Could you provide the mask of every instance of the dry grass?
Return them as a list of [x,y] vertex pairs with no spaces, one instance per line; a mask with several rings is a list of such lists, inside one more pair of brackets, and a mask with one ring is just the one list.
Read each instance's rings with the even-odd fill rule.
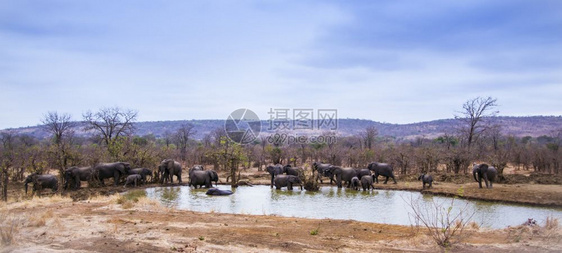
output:
[[52,218],[53,218],[54,215],[52,210],[48,210],[50,211],[45,212],[40,215],[34,215],[29,218],[29,222],[28,225],[34,227],[41,227],[46,225],[48,220]]
[[19,231],[22,226],[24,221],[24,217],[19,216],[5,209],[0,211],[0,245],[4,246],[8,246],[14,243],[16,237]]

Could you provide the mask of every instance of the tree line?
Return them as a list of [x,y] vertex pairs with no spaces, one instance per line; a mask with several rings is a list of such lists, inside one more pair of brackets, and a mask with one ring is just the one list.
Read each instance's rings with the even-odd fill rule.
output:
[[[497,168],[501,180],[505,166],[509,164],[519,169],[559,175],[561,166],[562,154],[559,148],[562,143],[562,130],[538,138],[509,136],[502,133],[502,126],[491,124],[488,120],[497,114],[497,100],[490,97],[478,97],[467,101],[456,115],[457,127],[448,133],[435,138],[420,138],[398,141],[390,137],[379,135],[376,127],[371,126],[355,136],[339,137],[337,131],[325,132],[324,136],[336,136],[336,142],[288,143],[274,141],[263,135],[250,144],[240,145],[230,139],[223,128],[218,128],[197,141],[192,136],[196,133],[191,123],[186,123],[174,132],[166,132],[162,138],[157,138],[153,135],[135,136],[135,124],[138,112],[134,110],[112,107],[84,113],[81,118],[86,127],[78,129],[70,114],[49,111],[41,120],[42,127],[50,133],[50,139],[41,140],[25,134],[15,134],[7,130],[0,133],[0,180],[3,200],[7,201],[7,188],[9,181],[23,181],[25,173],[47,173],[55,169],[61,177],[67,167],[94,165],[101,162],[120,161],[129,162],[132,167],[142,167],[154,169],[160,161],[170,158],[180,161],[187,167],[195,164],[212,165],[216,171],[230,171],[230,178],[235,179],[237,170],[256,167],[261,171],[268,164],[291,164],[295,166],[307,166],[316,160],[340,166],[363,168],[373,161],[391,163],[397,174],[410,174],[424,172],[468,173],[472,163],[476,161],[486,162]],[[78,137],[75,131],[89,131],[93,133],[91,137]]]

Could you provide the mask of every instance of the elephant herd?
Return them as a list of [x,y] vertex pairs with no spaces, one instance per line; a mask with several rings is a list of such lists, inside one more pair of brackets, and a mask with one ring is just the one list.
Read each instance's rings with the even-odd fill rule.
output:
[[316,181],[323,183],[322,178],[326,177],[330,179],[330,184],[335,182],[338,188],[342,188],[342,183],[345,182],[347,188],[352,188],[358,190],[360,185],[364,191],[374,189],[373,183],[378,183],[378,177],[381,176],[386,178],[383,184],[387,183],[389,178],[392,178],[395,184],[397,183],[393,172],[393,168],[388,164],[375,162],[369,164],[366,169],[354,168],[344,168],[324,163],[314,162],[312,166],[317,173],[316,176]]
[[[105,179],[113,178],[114,186],[117,186],[119,182],[124,181],[123,187],[130,185],[135,187],[141,184],[148,182],[149,180],[154,181],[154,176],[159,179],[159,183],[163,184],[168,183],[173,183],[173,177],[176,176],[178,183],[182,184],[182,168],[180,163],[171,159],[165,159],[160,163],[156,172],[146,168],[136,168],[132,169],[129,163],[124,162],[102,163],[92,166],[79,167],[75,166],[66,169],[63,173],[63,188],[73,190],[79,189],[83,180],[89,183],[94,182],[98,182],[101,186],[105,186]],[[208,188],[212,187],[212,182],[218,183],[218,174],[213,170],[205,170],[202,165],[197,165],[189,170],[189,186],[194,186],[195,188],[204,186]],[[56,176],[48,174],[44,175],[33,173],[26,178],[24,182],[26,195],[29,183],[33,184],[33,192],[39,192],[43,189],[48,188],[55,192],[58,190],[58,180]]]
[[[116,162],[112,163],[100,163],[95,166],[81,167],[70,167],[63,172],[63,189],[79,189],[82,181],[94,181],[105,187],[105,179],[113,178],[115,187],[123,179],[124,183],[123,187],[130,185],[136,186],[147,182],[147,176],[153,181],[153,172],[146,168],[138,168],[132,169],[129,163],[123,162]],[[316,175],[315,181],[323,183],[323,178],[329,178],[331,185],[334,181],[338,188],[342,188],[344,181],[347,187],[357,190],[361,187],[365,192],[374,188],[373,183],[378,183],[378,176],[385,177],[384,185],[391,178],[397,184],[392,168],[389,164],[374,162],[369,164],[366,169],[352,168],[344,168],[325,163],[315,162],[311,165]],[[270,186],[279,189],[286,187],[291,191],[295,185],[303,189],[304,170],[301,168],[277,164],[268,166],[266,170],[271,176]],[[217,186],[219,180],[217,172],[213,170],[205,170],[200,164],[188,169],[189,181],[189,186],[211,188],[214,181]],[[182,168],[180,163],[171,159],[165,159],[159,164],[158,169],[154,174],[161,184],[172,183],[175,175],[178,183],[182,184]],[[56,176],[33,173],[24,180],[26,195],[29,183],[33,183],[33,192],[48,188],[54,192],[58,190],[58,180]],[[481,189],[483,179],[487,188],[492,188],[498,171],[493,167],[486,164],[473,164],[473,177]],[[432,187],[433,177],[427,174],[421,174],[417,179],[423,183],[423,188]],[[219,195],[214,191],[212,195]]]

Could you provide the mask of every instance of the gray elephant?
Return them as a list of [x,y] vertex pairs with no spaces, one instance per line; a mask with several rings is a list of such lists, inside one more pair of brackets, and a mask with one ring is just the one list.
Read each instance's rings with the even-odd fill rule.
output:
[[304,180],[304,171],[302,168],[298,167],[293,167],[289,164],[283,167],[283,173],[287,175],[292,175],[297,176],[303,180]]
[[351,179],[350,184],[351,188],[357,191],[359,190],[360,181],[358,177],[356,176]]
[[167,183],[169,179],[170,183],[173,183],[173,176],[175,175],[177,178],[179,183],[181,184],[182,180],[181,176],[182,172],[181,163],[177,162],[172,159],[164,159],[160,164],[158,168],[158,172],[160,176],[160,183]]
[[301,190],[303,190],[302,180],[297,176],[291,175],[277,175],[274,180],[274,183],[277,190],[281,189],[283,187],[287,187],[288,190],[293,190],[293,185],[300,185]]
[[199,185],[201,189],[204,185],[207,189],[212,187],[212,181],[214,181],[218,182],[218,176],[216,172],[217,171],[209,170],[205,171],[197,170],[192,170],[190,174],[189,175],[189,186],[193,186],[196,190]]
[[64,172],[64,188],[67,189],[79,189],[81,186],[81,182],[84,181],[88,181],[91,179],[93,170],[91,166],[83,167],[78,167],[74,166],[74,167],[67,168]]
[[371,171],[368,169],[357,169],[359,168],[355,169],[357,174],[358,179],[361,180],[363,176],[371,176]]
[[312,165],[313,170],[315,170],[318,172],[316,177],[316,181],[320,181],[320,183],[323,183],[322,178],[323,177],[328,177],[330,180],[330,184],[332,184],[335,180],[334,181],[334,176],[329,168],[334,167],[330,164],[322,163],[318,162],[314,162]]
[[36,191],[38,195],[40,194],[43,188],[49,188],[53,191],[51,192],[56,192],[58,189],[58,181],[56,177],[56,176],[48,174],[46,175],[41,175],[37,173],[34,173],[27,176],[24,182],[25,184],[25,192],[27,196],[28,186],[29,183],[33,183],[33,189],[32,187],[34,194]]
[[143,177],[139,174],[133,174],[126,177],[125,183],[123,187],[124,187],[125,189],[128,184],[133,184],[135,188],[141,182],[142,178]]
[[104,181],[107,178],[114,178],[114,186],[117,186],[118,182],[119,182],[121,177],[123,177],[127,175],[126,171],[131,169],[129,163],[121,162],[115,162],[113,163],[103,163],[99,164],[94,167],[94,173],[101,184],[101,185],[105,186]]
[[266,167],[266,171],[270,174],[271,178],[271,181],[270,188],[273,188],[274,182],[274,178],[278,175],[283,174],[283,172],[284,170],[282,165],[278,164],[274,165],[270,165]]
[[342,182],[347,182],[347,186],[345,187],[349,188],[351,184],[351,180],[352,178],[357,176],[357,172],[355,169],[351,168],[342,168],[338,166],[332,166],[330,169],[331,173],[335,177],[338,188],[342,188]]
[[395,185],[397,183],[395,177],[393,173],[393,169],[389,164],[383,163],[373,162],[368,165],[368,169],[374,172],[374,176],[373,176],[376,183],[378,183],[378,175],[386,177],[384,184],[386,184],[389,178],[389,177],[393,179]]
[[229,190],[221,190],[217,188],[210,188],[206,193],[206,195],[220,196],[223,195],[229,195],[233,194],[233,192]]
[[141,176],[141,181],[139,182],[146,183],[147,181],[147,176],[150,176],[152,180],[152,172],[150,169],[144,168],[136,168],[134,169],[128,170],[128,175],[133,175],[137,174]]
[[431,188],[432,186],[433,179],[432,176],[424,173],[418,177],[418,180],[421,180],[423,184],[422,189],[425,189],[426,185],[427,184],[428,184],[428,188]]
[[363,189],[363,191],[365,191],[369,190],[374,189],[373,183],[373,179],[372,176],[368,175],[369,176],[363,176],[361,179],[361,185]]
[[[484,179],[486,186],[486,188],[493,188],[493,182],[494,182],[497,175],[497,170],[493,167],[489,166],[486,164],[478,164],[474,163],[473,166],[473,176],[475,180],[475,181],[479,183],[479,188],[482,188],[482,179]],[[489,185],[488,183],[489,180]]]
[[189,169],[188,174],[192,172],[190,171],[198,170],[203,171],[205,170],[203,166],[204,165],[194,165],[193,167]]

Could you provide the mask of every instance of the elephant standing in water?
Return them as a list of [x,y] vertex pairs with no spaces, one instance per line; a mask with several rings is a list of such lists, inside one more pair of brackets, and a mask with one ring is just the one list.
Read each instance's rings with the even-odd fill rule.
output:
[[167,183],[169,179],[170,183],[173,183],[173,176],[175,175],[181,185],[182,181],[181,175],[182,173],[181,163],[177,162],[172,159],[164,159],[160,164],[158,168],[158,172],[160,176],[160,183]]
[[274,181],[276,189],[278,190],[282,188],[283,187],[287,187],[289,191],[290,190],[293,190],[293,185],[300,185],[301,190],[303,190],[303,187],[301,179],[297,176],[291,175],[279,175],[277,176],[276,176]]
[[342,188],[342,181],[348,182],[346,187],[349,188],[351,184],[351,181],[353,177],[357,177],[357,170],[356,170],[352,168],[342,168],[338,166],[334,166],[330,167],[331,174],[335,177],[338,188]]
[[369,176],[363,176],[361,179],[361,185],[363,189],[363,191],[365,191],[369,190],[374,189],[373,183],[373,179],[372,176],[368,175]]
[[330,164],[321,163],[317,162],[314,162],[312,165],[312,169],[317,171],[318,173],[316,177],[316,181],[320,181],[320,183],[323,183],[322,178],[323,177],[328,177],[330,180],[330,184],[332,184],[334,180],[334,176],[329,168],[334,167]]
[[71,167],[65,170],[64,173],[64,188],[67,189],[79,189],[81,186],[81,182],[84,181],[88,181],[91,179],[93,170],[92,167],[88,166],[89,167]]
[[357,191],[359,190],[360,181],[358,177],[356,176],[351,179],[350,184],[351,188]]
[[377,184],[378,182],[378,175],[386,177],[384,184],[386,184],[389,178],[389,177],[393,179],[395,185],[397,183],[395,177],[393,173],[393,169],[389,164],[383,163],[373,162],[368,165],[368,169],[374,172],[374,179]]
[[[478,164],[474,163],[473,166],[473,176],[475,180],[475,181],[479,183],[479,188],[482,188],[482,179],[484,179],[486,186],[486,188],[492,188],[493,186],[493,182],[494,182],[497,175],[497,170],[493,167],[489,166],[486,164]],[[489,180],[489,184],[488,186],[488,182]]]
[[283,174],[284,170],[283,166],[279,164],[275,164],[277,165],[271,165],[267,166],[266,170],[271,176],[271,183],[270,188],[273,188],[274,182],[274,178],[278,175]]
[[109,178],[114,178],[114,186],[117,186],[118,182],[119,182],[121,177],[127,175],[126,171],[131,169],[129,163],[121,162],[115,162],[113,163],[103,163],[99,164],[94,167],[94,172],[102,185],[105,186],[104,179]]
[[40,194],[42,189],[45,188],[49,188],[53,191],[51,192],[56,192],[58,189],[58,181],[56,177],[56,176],[48,174],[46,175],[41,175],[37,173],[33,173],[26,178],[24,182],[25,184],[25,192],[27,196],[28,186],[29,183],[33,183],[33,192],[38,192],[36,193]]
[[208,170],[204,171],[200,170],[192,170],[189,174],[189,186],[194,186],[195,190],[199,185],[201,189],[204,185],[207,189],[212,187],[212,183],[214,180],[218,186],[218,175],[216,171],[212,170]]
[[432,186],[433,179],[432,176],[424,173],[418,177],[418,180],[421,180],[423,184],[422,189],[425,189],[426,184],[428,184],[428,188],[431,188]]

